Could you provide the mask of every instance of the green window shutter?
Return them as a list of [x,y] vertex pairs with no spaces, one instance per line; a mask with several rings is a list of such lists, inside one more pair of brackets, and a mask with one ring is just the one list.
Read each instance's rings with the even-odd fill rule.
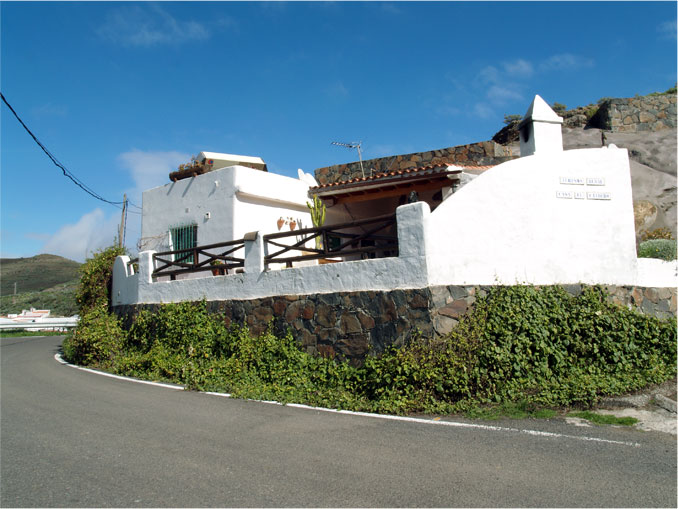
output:
[[[172,250],[176,251],[185,250],[190,250],[197,247],[197,225],[194,224],[171,227],[170,230],[172,241]],[[174,255],[174,260],[186,263],[194,263],[194,258],[193,253],[189,251],[182,253],[178,253]]]

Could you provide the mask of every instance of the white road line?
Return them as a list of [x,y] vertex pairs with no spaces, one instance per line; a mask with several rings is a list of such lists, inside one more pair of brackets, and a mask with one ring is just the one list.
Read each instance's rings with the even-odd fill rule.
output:
[[75,365],[64,361],[58,353],[54,357],[60,363],[76,369],[115,379],[155,386],[177,390],[185,390],[184,386],[168,384],[164,383],[141,380],[133,378],[116,375],[96,370]]
[[[534,436],[553,438],[565,438],[586,441],[634,447],[640,447],[640,443],[611,440],[594,437],[570,435],[559,433],[488,425],[458,422],[457,421],[434,420],[411,417],[332,409],[293,403],[284,404],[274,401],[248,399],[249,401],[331,413],[375,418],[385,420],[391,420],[443,426],[478,429],[488,431],[499,431],[517,433],[522,433]],[[54,357],[60,363],[80,370],[116,379],[178,390],[185,390],[184,386],[167,384],[136,379],[112,374],[75,365],[67,362],[57,353]],[[232,398],[232,394],[206,391],[199,391],[204,394],[219,397]]]

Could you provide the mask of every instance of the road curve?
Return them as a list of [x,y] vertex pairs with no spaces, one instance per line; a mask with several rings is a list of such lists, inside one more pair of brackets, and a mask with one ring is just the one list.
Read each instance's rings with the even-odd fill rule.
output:
[[[676,507],[676,440],[671,435],[618,428],[576,428],[559,421],[507,421],[490,423],[501,429],[436,426],[404,421],[393,421],[222,398],[200,393],[173,390],[104,377],[60,364],[54,358],[62,338],[0,338],[0,503],[1,507],[112,506],[138,507],[351,506],[467,506],[633,506]],[[551,435],[517,433],[506,428],[545,431]]]

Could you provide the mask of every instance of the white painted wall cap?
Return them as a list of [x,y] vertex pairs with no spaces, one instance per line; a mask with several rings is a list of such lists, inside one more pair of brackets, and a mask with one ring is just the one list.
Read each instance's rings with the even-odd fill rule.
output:
[[207,159],[211,159],[223,161],[242,162],[246,163],[259,164],[265,164],[262,158],[258,157],[239,155],[222,153],[206,152],[200,152],[198,159],[200,160]]
[[535,121],[562,124],[563,119],[555,113],[551,107],[538,95],[535,95],[533,100],[522,120],[519,127],[530,121],[534,122]]

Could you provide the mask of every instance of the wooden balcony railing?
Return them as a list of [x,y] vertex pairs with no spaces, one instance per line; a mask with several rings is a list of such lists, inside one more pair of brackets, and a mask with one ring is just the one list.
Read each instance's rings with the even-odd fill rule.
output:
[[[155,269],[152,277],[169,276],[173,281],[178,274],[185,274],[206,271],[213,271],[224,275],[227,271],[244,267],[244,257],[233,256],[237,251],[244,248],[244,238],[228,242],[199,246],[193,248],[155,253],[153,257]],[[221,261],[221,265],[211,265],[215,261]]]
[[139,257],[131,259],[127,262],[127,264],[128,270],[131,267],[134,274],[138,274],[138,267]]
[[[265,235],[264,240],[268,254],[264,259],[265,263],[285,263],[289,268],[293,262],[342,258],[360,255],[360,258],[398,256],[398,239],[395,231],[396,219],[396,214],[391,214],[373,218],[344,223]],[[281,239],[292,237],[297,241],[292,244],[284,244]],[[319,248],[315,244],[315,238],[321,238],[321,244]],[[306,246],[311,243],[313,247]]]

